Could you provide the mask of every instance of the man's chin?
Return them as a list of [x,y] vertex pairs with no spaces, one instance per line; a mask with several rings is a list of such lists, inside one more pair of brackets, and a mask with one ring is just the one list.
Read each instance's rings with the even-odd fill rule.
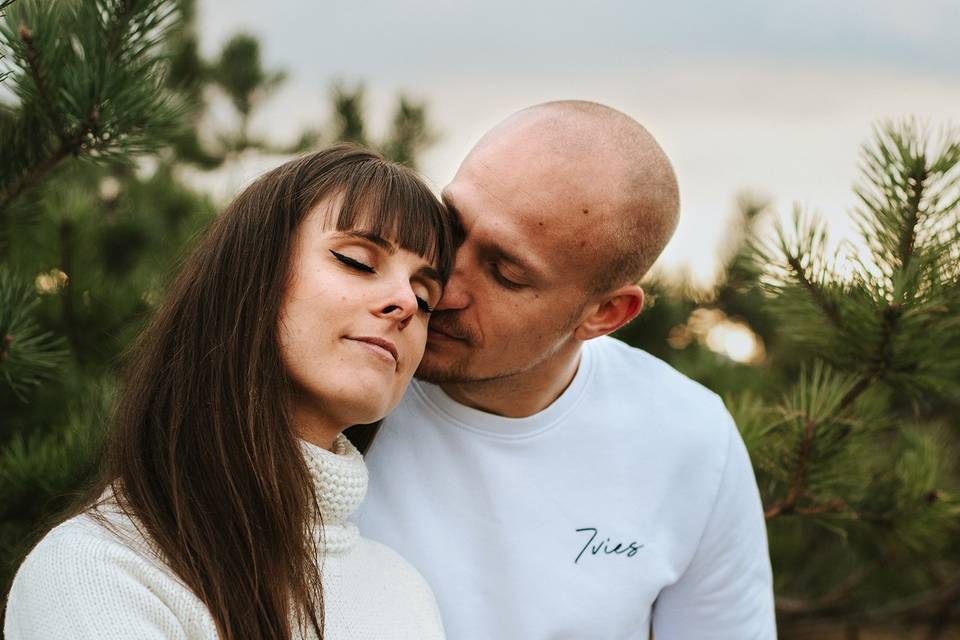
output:
[[471,381],[467,374],[465,362],[445,362],[436,354],[432,354],[427,350],[414,376],[419,380],[434,384],[454,383]]

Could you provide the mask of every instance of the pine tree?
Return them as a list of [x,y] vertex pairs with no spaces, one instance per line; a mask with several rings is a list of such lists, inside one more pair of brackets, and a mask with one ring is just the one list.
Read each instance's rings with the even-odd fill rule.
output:
[[[137,160],[168,144],[176,135],[183,109],[179,95],[165,88],[165,38],[181,24],[176,2],[154,0],[111,0],[46,2],[23,0],[7,5],[0,32],[0,50],[10,102],[0,105],[0,386],[0,590],[5,594],[10,577],[45,519],[64,506],[92,472],[111,395],[113,366],[131,319],[143,315],[149,306],[143,299],[145,282],[159,274],[146,265],[153,259],[171,258],[170,238],[179,238],[187,231],[165,232],[172,220],[196,208],[193,197],[166,220],[139,212],[143,225],[134,224],[125,203],[155,212],[135,190],[166,180],[160,171],[144,181],[137,178]],[[183,190],[168,184],[157,190],[171,204]],[[145,229],[164,229],[152,237]]]
[[856,190],[860,203],[853,213],[865,252],[850,247],[832,256],[822,220],[796,212],[792,228],[779,228],[775,240],[754,242],[754,264],[768,307],[801,367],[792,387],[775,398],[740,397],[731,403],[751,452],[764,495],[780,594],[780,612],[784,621],[813,614],[849,621],[930,618],[935,630],[956,616],[960,584],[960,499],[957,493],[960,383],[960,139],[950,130],[934,141],[915,121],[882,125],[863,153],[863,177]]
[[416,168],[420,153],[436,141],[437,136],[428,124],[427,109],[426,104],[414,100],[402,94],[398,97],[390,129],[381,141],[373,141],[367,133],[365,110],[365,87],[361,84],[350,87],[341,82],[335,82],[330,92],[334,110],[332,140],[354,142],[377,149],[388,159]]

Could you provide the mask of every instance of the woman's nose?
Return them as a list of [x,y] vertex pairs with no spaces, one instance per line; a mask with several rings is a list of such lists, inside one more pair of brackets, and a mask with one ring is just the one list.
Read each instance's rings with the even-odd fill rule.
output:
[[383,317],[398,321],[401,329],[405,326],[409,320],[418,310],[418,304],[416,295],[408,283],[406,286],[394,288],[387,297],[385,301],[381,303],[378,314]]

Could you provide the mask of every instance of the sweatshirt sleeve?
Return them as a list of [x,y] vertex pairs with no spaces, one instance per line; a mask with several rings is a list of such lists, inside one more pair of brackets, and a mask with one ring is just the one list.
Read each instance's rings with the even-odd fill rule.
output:
[[774,640],[776,635],[772,580],[763,510],[749,455],[729,413],[723,408],[723,418],[729,431],[726,459],[714,505],[691,562],[677,582],[661,590],[653,609],[653,629],[657,640],[682,640],[695,637],[699,640]]
[[8,597],[3,637],[9,640],[115,640],[135,638],[147,640],[187,639],[187,635],[173,611],[161,599],[154,584],[156,568],[132,550],[118,543],[79,533],[54,530],[31,551],[17,573]]

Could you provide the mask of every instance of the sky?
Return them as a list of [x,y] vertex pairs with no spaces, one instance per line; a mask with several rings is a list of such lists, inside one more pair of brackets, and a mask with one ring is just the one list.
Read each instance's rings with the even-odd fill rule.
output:
[[[626,112],[650,130],[673,161],[681,188],[682,212],[679,230],[657,266],[665,273],[684,274],[700,285],[709,283],[716,271],[718,250],[728,235],[738,193],[750,193],[770,200],[774,217],[788,217],[795,205],[827,217],[837,239],[852,235],[847,212],[856,203],[852,188],[858,176],[859,149],[880,121],[913,116],[934,129],[960,121],[960,0],[869,1],[797,0],[786,4],[746,0],[731,2],[567,1],[437,0],[322,2],[299,0],[197,0],[202,51],[211,58],[231,35],[243,31],[259,36],[266,67],[284,69],[289,79],[264,105],[252,123],[255,132],[284,142],[304,128],[319,126],[328,119],[331,82],[365,83],[373,134],[383,131],[398,92],[424,102],[439,139],[421,158],[420,169],[437,191],[452,178],[461,159],[483,133],[512,112],[540,101],[568,98],[596,100]],[[211,189],[223,197],[276,162],[277,158],[249,158],[207,179]]]

